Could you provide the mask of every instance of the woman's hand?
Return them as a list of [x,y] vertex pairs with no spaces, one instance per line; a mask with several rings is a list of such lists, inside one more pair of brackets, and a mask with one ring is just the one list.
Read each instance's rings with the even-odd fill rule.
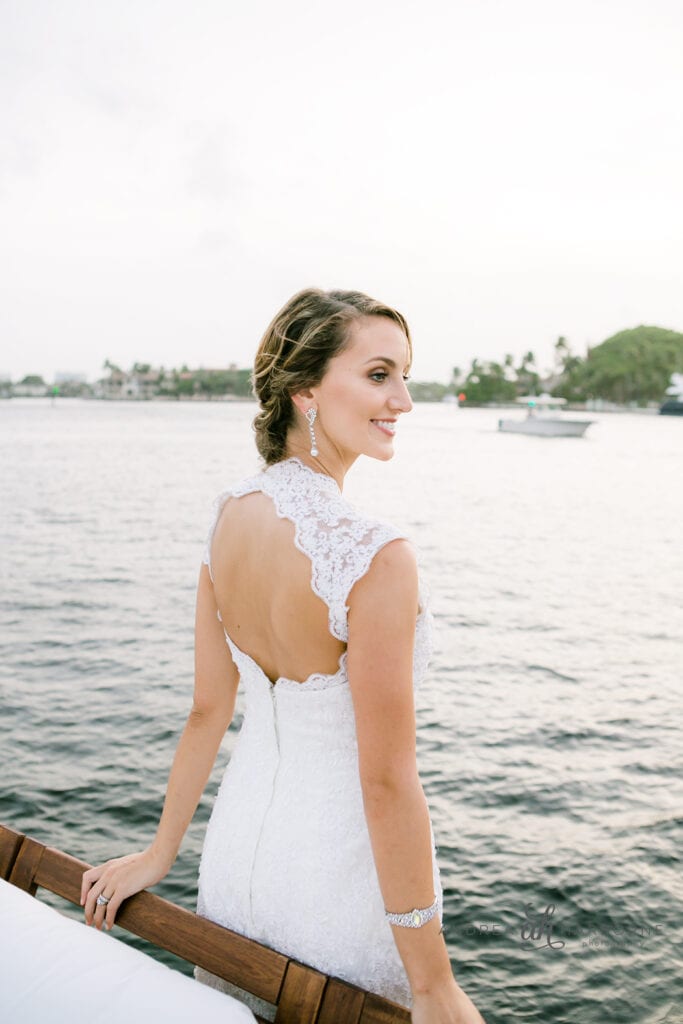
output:
[[[91,868],[84,873],[82,879],[80,903],[85,907],[85,918],[87,926],[93,924],[100,930],[103,924],[107,929],[111,929],[121,903],[130,896],[158,882],[168,873],[171,865],[163,861],[151,846],[145,851],[110,860],[101,865]],[[108,899],[107,905],[97,905],[96,900],[100,895]]]
[[411,1017],[412,1024],[485,1024],[484,1019],[466,994],[453,979],[448,984],[429,993],[414,995]]

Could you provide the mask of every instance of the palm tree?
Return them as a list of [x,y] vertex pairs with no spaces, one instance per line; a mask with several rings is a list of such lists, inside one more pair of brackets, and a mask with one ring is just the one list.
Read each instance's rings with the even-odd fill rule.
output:
[[559,336],[554,347],[556,372],[560,374],[564,371],[567,362],[571,355],[570,348],[566,338],[563,336]]
[[536,360],[533,352],[529,350],[523,357],[520,363],[517,373],[517,385],[521,394],[535,394],[539,384],[540,376],[536,368]]

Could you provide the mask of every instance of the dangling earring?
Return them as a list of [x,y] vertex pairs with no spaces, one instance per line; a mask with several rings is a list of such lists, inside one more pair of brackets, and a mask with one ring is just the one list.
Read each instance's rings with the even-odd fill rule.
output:
[[310,435],[311,445],[310,453],[312,457],[317,457],[319,453],[318,452],[315,434],[313,425],[317,415],[317,411],[315,408],[311,408],[304,414],[308,422]]

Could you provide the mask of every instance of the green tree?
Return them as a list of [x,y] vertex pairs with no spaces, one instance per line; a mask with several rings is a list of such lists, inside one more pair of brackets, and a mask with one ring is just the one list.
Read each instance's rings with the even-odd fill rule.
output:
[[496,361],[481,362],[476,358],[472,360],[471,367],[463,386],[467,402],[476,404],[508,402],[514,399],[516,394],[516,386],[514,381],[509,380],[506,376],[505,367]]
[[563,373],[567,360],[571,357],[571,353],[567,339],[563,336],[559,336],[554,347],[554,368],[557,373]]
[[178,375],[177,378],[176,389],[176,393],[178,396],[185,395],[191,395],[195,393],[196,377],[191,377]]
[[539,392],[540,376],[537,369],[535,356],[532,351],[528,351],[523,357],[517,369],[517,395],[535,394]]
[[589,398],[601,398],[621,404],[634,402],[640,404],[662,400],[672,373],[683,372],[683,334],[653,326],[641,326],[619,332],[589,350],[584,361],[571,355],[565,362],[561,380],[554,390],[554,394],[573,400],[585,400]]
[[442,400],[449,389],[443,383],[437,382],[418,382],[410,381],[408,385],[408,389],[412,399],[418,402],[437,402]]
[[461,368],[457,366],[452,368],[451,379],[449,386],[450,390],[455,393],[461,389],[463,385],[463,374]]

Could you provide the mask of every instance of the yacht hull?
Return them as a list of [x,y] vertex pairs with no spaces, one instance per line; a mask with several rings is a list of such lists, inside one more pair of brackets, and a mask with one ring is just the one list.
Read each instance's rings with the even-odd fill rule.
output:
[[549,417],[545,418],[537,417],[530,417],[524,420],[508,419],[499,419],[497,428],[502,432],[516,433],[539,436],[574,437],[582,437],[593,421],[587,420],[572,420]]

